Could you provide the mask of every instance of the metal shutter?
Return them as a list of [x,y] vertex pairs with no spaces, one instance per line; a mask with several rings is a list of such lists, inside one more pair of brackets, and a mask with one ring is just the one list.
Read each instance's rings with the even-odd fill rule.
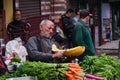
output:
[[41,12],[40,7],[40,0],[19,0],[19,9],[22,10],[22,19],[24,20],[29,17],[38,16],[40,15],[40,10]]

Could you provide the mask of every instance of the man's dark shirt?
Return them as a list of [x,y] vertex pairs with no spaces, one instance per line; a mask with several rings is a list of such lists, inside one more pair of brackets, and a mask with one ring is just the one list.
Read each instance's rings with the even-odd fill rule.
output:
[[7,28],[8,34],[12,35],[11,36],[11,39],[13,39],[17,37],[20,37],[22,34],[22,38],[21,36],[22,40],[25,40],[23,39],[24,35],[25,23],[22,21],[17,21],[15,20],[13,21],[10,23],[9,23]]
[[74,34],[73,36],[74,32],[74,25],[71,18],[64,15],[62,17],[62,25],[63,31],[65,35],[67,38],[67,42],[65,43],[66,47],[66,48],[70,48],[74,45],[72,45],[74,41]]
[[74,25],[71,18],[64,15],[62,17],[62,25],[64,33],[68,39],[72,40],[73,38],[74,28],[73,30],[74,26]]

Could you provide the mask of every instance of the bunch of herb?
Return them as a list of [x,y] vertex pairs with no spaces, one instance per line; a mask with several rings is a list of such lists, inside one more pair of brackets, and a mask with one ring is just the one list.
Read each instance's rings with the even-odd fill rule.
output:
[[82,66],[86,73],[92,74],[97,76],[104,77],[105,77],[109,80],[114,80],[116,78],[120,78],[120,62],[117,58],[104,54],[102,54],[98,56],[86,56],[84,60],[78,64],[80,64],[80,66]]
[[65,73],[68,69],[68,63],[64,63],[60,64],[50,63],[36,62],[27,62],[23,63],[23,64],[15,73],[1,76],[0,79],[0,80],[4,80],[8,78],[14,77],[29,76],[36,76],[38,80],[64,80],[66,76],[65,77]]
[[16,56],[12,58],[11,61],[12,62],[16,62],[20,63],[21,61],[20,57],[18,56]]

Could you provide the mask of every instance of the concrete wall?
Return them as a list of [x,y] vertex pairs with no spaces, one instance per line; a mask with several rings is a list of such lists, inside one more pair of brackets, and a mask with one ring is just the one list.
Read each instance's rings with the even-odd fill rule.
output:
[[6,27],[13,19],[13,0],[3,0],[3,6],[5,11],[6,21]]

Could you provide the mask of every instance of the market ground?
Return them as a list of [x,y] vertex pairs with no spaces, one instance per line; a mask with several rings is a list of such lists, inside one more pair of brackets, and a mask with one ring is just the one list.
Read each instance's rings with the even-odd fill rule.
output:
[[118,40],[114,40],[100,46],[96,47],[96,52],[98,55],[102,53],[108,53],[106,54],[114,56],[120,59],[120,39]]

